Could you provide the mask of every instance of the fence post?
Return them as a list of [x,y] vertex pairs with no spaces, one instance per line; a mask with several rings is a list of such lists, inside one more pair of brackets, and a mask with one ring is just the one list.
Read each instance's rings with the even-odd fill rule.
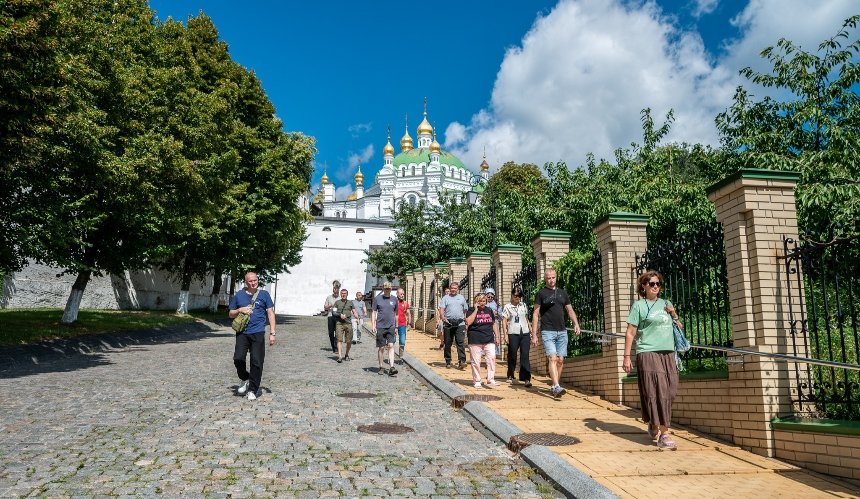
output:
[[436,277],[434,267],[431,265],[426,265],[422,267],[421,271],[423,283],[421,304],[422,310],[422,319],[420,330],[426,332],[428,329],[427,324],[432,321],[432,314],[429,306],[431,298],[431,292],[435,290],[434,284]]
[[[780,257],[783,253],[783,237],[798,238],[794,189],[799,175],[793,172],[755,169],[743,169],[708,189],[708,196],[715,206],[718,221],[723,224],[729,292],[732,315],[733,346],[765,353],[789,353],[790,332],[786,319],[788,305],[780,275]],[[729,364],[730,400],[733,438],[735,443],[757,454],[773,457],[775,449],[771,421],[777,415],[791,413],[791,379],[790,364],[756,356],[746,356],[741,364]]]
[[449,275],[449,283],[458,283],[466,275],[467,271],[466,257],[455,257],[450,259],[448,263]]
[[496,297],[500,307],[509,302],[512,290],[512,281],[514,276],[522,270],[522,253],[523,249],[521,246],[512,244],[499,244],[495,249],[493,257],[496,267]]
[[444,288],[442,287],[443,279],[442,274],[448,272],[448,262],[439,262],[434,265],[434,275],[435,285],[433,291],[433,298],[430,304],[433,306],[428,306],[429,313],[433,319],[430,322],[426,323],[425,332],[431,333],[435,333],[439,319],[436,315],[436,309],[438,308]]
[[480,287],[482,278],[489,272],[491,265],[490,254],[485,252],[479,252],[471,252],[467,258],[467,264],[469,271],[469,277],[468,292],[466,298],[469,304],[473,305],[472,297],[479,292],[483,291]]
[[[551,269],[554,263],[569,252],[569,242],[571,234],[569,232],[554,230],[545,230],[538,233],[532,240],[532,246],[536,263],[536,276],[538,284],[543,280],[547,269]],[[546,353],[540,340],[537,348],[530,348],[530,361],[532,372],[543,375],[548,374]],[[530,301],[533,297],[527,297]]]
[[[646,230],[649,218],[647,215],[619,212],[613,212],[598,221],[593,230],[596,236],[598,249],[601,256],[601,264],[604,310],[604,331],[624,334],[626,330],[628,313],[631,305],[636,298],[635,282],[637,277],[635,259],[637,253],[641,254],[645,252],[647,245]],[[618,403],[623,403],[622,379],[626,376],[622,369],[624,346],[624,340],[613,339],[603,345],[602,365],[596,370],[601,379],[596,385],[601,388],[599,394],[607,400]]]

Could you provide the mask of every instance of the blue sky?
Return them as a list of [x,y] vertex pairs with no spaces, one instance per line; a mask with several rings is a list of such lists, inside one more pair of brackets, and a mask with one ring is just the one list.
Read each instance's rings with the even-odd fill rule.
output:
[[391,125],[392,142],[398,150],[407,112],[412,139],[422,116],[423,98],[428,98],[428,115],[441,143],[475,171],[485,149],[492,171],[506,161],[542,163],[563,160],[572,168],[582,164],[588,151],[608,159],[614,149],[641,140],[640,109],[650,106],[658,119],[672,108],[677,118],[669,140],[716,144],[715,115],[729,105],[736,86],[745,83],[736,73],[745,66],[763,67],[757,53],[783,36],[812,49],[838,29],[843,19],[860,11],[854,0],[659,0],[655,2],[607,0],[488,0],[413,2],[167,0],[149,1],[159,17],[183,20],[202,11],[212,18],[235,60],[256,72],[288,131],[300,131],[316,138],[319,151],[313,183],[318,188],[324,162],[342,200],[352,191],[351,181],[360,160],[367,183],[380,168],[387,125]]

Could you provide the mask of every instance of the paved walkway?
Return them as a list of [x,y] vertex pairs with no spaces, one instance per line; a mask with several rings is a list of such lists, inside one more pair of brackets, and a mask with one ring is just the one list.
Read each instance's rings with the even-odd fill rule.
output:
[[619,496],[633,498],[680,497],[735,497],[739,498],[792,497],[860,497],[860,490],[840,480],[805,470],[777,460],[765,458],[745,451],[731,444],[680,428],[673,429],[678,451],[659,451],[647,435],[647,426],[638,418],[639,412],[604,401],[595,396],[569,389],[567,394],[558,400],[550,396],[548,377],[535,376],[532,389],[505,383],[506,365],[499,361],[495,377],[501,385],[498,389],[473,388],[470,369],[461,370],[445,368],[442,354],[436,339],[426,334],[411,330],[407,343],[409,353],[421,362],[430,366],[435,373],[468,393],[490,394],[502,397],[499,401],[484,402],[491,410],[524,432],[553,432],[575,437],[581,441],[573,445],[550,448],[565,460]]
[[[254,402],[233,395],[238,382],[232,364],[233,334],[226,325],[213,328],[203,325],[148,333],[108,335],[29,348],[0,349],[0,497],[35,496],[118,496],[251,497],[385,496],[390,495],[485,497],[557,497],[561,495],[520,458],[512,456],[501,443],[484,435],[477,424],[404,366],[396,377],[377,376],[375,350],[371,338],[356,347],[354,361],[337,364],[329,349],[324,317],[292,317],[285,318],[278,345],[267,351],[261,398]],[[407,434],[377,435],[358,432],[356,427],[378,422],[403,424],[415,430]],[[370,392],[378,395],[371,399],[349,399],[336,396],[345,392]]]

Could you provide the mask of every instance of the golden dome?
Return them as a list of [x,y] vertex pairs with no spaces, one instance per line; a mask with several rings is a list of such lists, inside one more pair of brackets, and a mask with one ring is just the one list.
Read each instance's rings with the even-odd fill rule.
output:
[[360,185],[363,183],[363,179],[364,177],[360,169],[360,164],[359,164],[357,173],[356,173],[354,177],[356,185]]
[[329,179],[326,173],[325,172],[321,179],[322,184],[327,184],[329,183]]
[[431,144],[430,145],[430,150],[431,152],[440,153],[441,151],[441,147],[439,143],[437,141],[434,133],[434,138]]
[[347,201],[353,201],[357,200],[357,193],[354,192],[348,196]]
[[483,171],[488,171],[489,169],[489,165],[486,160],[486,158],[485,156],[481,164],[480,165],[480,170]]
[[318,192],[314,198],[314,203],[322,203],[323,201],[323,194],[321,190],[320,192]]
[[321,179],[322,184],[324,185],[328,183],[329,183],[329,179],[327,175],[327,164],[328,163],[324,162],[324,173]]
[[383,152],[384,156],[389,155],[393,156],[395,152],[394,148],[391,143],[390,140],[390,126],[389,124],[388,131],[388,136],[386,145],[384,147]]
[[413,149],[413,140],[409,135],[407,131],[401,139],[400,142],[401,148],[401,152],[409,151]]
[[424,134],[428,134],[433,135],[433,128],[430,124],[427,119],[427,114],[425,110],[423,120],[419,126],[417,132],[419,136]]

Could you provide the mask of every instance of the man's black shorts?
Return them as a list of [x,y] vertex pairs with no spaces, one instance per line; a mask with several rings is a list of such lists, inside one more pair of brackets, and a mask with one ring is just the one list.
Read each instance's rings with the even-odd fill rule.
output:
[[380,348],[386,346],[386,344],[394,344],[396,340],[396,327],[392,326],[391,328],[377,329],[376,334],[376,344],[377,348]]

